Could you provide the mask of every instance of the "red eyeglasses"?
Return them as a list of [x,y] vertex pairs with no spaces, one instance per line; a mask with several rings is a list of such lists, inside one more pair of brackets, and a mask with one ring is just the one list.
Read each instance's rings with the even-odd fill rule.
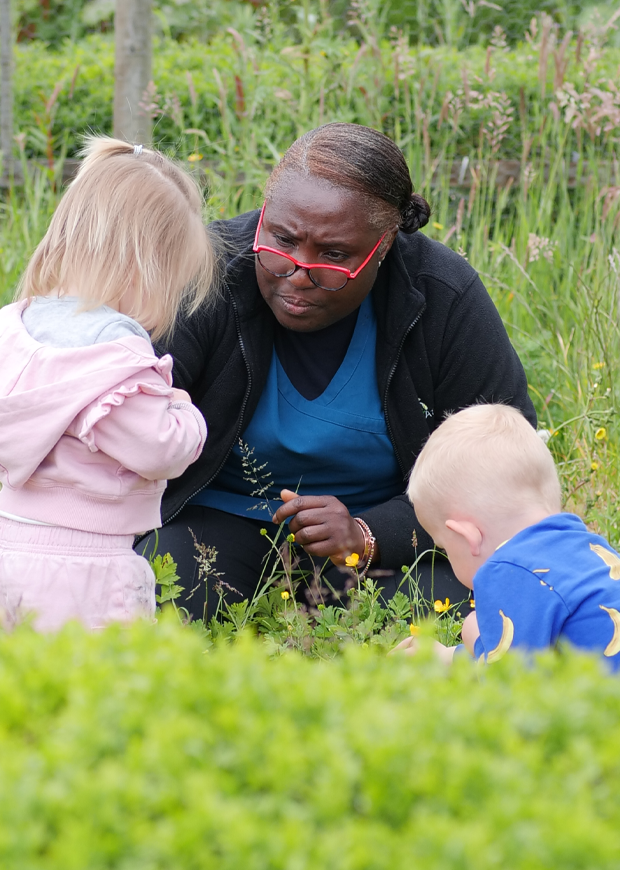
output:
[[383,234],[362,264],[353,272],[347,268],[334,265],[302,263],[291,256],[271,247],[257,244],[262,224],[266,202],[262,208],[253,246],[253,252],[257,254],[260,265],[271,274],[277,277],[290,277],[300,268],[306,270],[309,277],[313,284],[321,289],[329,291],[337,291],[343,289],[349,280],[356,278],[368,263],[377,250],[387,233]]

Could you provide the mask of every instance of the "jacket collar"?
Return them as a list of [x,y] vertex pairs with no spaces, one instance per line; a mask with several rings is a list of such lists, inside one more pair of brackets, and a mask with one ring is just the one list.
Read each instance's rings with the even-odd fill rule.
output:
[[374,303],[378,328],[383,342],[392,349],[399,348],[407,331],[424,310],[426,302],[424,295],[417,289],[411,277],[415,272],[415,268],[407,268],[405,258],[410,259],[407,249],[418,240],[414,237],[409,239],[400,232],[379,271],[373,290]]

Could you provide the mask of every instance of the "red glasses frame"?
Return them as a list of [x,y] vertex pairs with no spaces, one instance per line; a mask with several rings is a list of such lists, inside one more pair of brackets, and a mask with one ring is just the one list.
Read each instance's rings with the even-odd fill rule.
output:
[[[387,234],[387,232],[382,235],[367,257],[361,265],[353,272],[345,267],[328,264],[307,264],[299,261],[293,257],[277,249],[267,246],[258,244],[258,239],[262,225],[266,201],[262,207],[253,245],[253,252],[258,254],[262,251],[276,254],[285,258],[293,263],[295,267],[288,275],[275,275],[278,277],[290,277],[300,268],[305,269],[308,273],[310,280],[321,289],[331,292],[337,292],[345,287],[348,280],[355,279],[369,262],[377,250]],[[311,269],[324,269],[339,272],[345,275],[346,279],[345,283],[339,288],[324,288],[315,281],[310,273]],[[261,263],[262,267],[271,274],[275,274],[268,269]]]

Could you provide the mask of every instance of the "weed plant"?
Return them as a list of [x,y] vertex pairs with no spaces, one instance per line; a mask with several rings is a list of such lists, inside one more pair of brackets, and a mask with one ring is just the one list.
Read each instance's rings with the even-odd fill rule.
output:
[[[347,574],[344,593],[334,590],[323,577],[319,565],[312,573],[300,571],[294,547],[294,535],[286,533],[286,527],[282,523],[274,539],[268,539],[276,556],[269,571],[266,559],[256,592],[251,599],[240,601],[225,599],[226,591],[231,588],[217,568],[217,551],[212,547],[195,542],[199,572],[198,586],[204,583],[217,589],[219,602],[215,613],[188,625],[204,639],[206,649],[228,642],[249,631],[261,636],[271,654],[278,656],[292,650],[311,657],[325,659],[337,657],[352,643],[381,649],[386,653],[405,637],[421,635],[431,637],[449,647],[459,643],[462,620],[472,606],[472,602],[428,601],[421,596],[417,578],[418,559],[410,566],[403,566],[400,588],[387,603],[382,597],[381,571],[371,572],[368,577],[360,577],[354,568],[342,570]],[[172,555],[159,553],[156,542],[149,559],[157,581],[157,602],[163,610],[172,610],[181,625],[188,624],[188,612],[177,603],[183,588]]]

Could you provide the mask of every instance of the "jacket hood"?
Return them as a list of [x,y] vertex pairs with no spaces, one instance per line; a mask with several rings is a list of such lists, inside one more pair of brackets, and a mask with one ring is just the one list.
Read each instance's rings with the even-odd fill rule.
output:
[[29,335],[22,322],[22,313],[29,302],[23,300],[0,309],[0,353],[2,360],[0,371],[0,481],[14,489],[22,486],[54,447],[78,414],[105,392],[129,378],[150,369],[156,372],[160,388],[150,382],[150,390],[158,389],[167,394],[171,383],[172,358],[168,355],[158,360],[147,340],[136,336],[79,348],[57,348],[40,344]]

